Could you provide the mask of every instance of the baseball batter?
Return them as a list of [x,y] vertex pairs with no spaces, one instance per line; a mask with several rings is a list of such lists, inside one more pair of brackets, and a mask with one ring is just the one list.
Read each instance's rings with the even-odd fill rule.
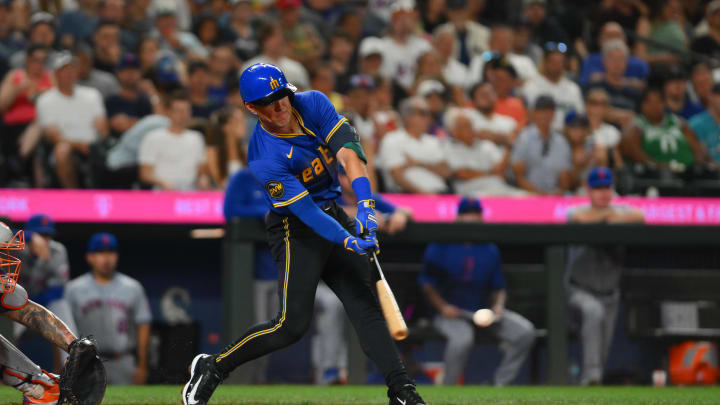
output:
[[145,382],[147,375],[147,350],[149,342],[151,314],[146,294],[142,286],[137,280],[116,271],[118,242],[114,235],[107,233],[99,233],[92,236],[88,243],[87,260],[93,270],[69,282],[65,290],[65,298],[69,305],[79,332],[83,335],[92,335],[96,338],[101,356],[105,362],[108,383],[116,385],[141,384]]
[[[22,251],[25,247],[23,230],[13,234],[8,226],[0,221],[0,314],[39,333],[58,348],[67,351],[70,345],[76,337],[61,320],[42,306],[28,299],[27,291],[16,283],[20,271],[21,261],[12,255],[12,251]],[[23,404],[57,404],[60,397],[57,375],[48,373],[28,358],[0,334],[0,372],[3,383],[9,385],[23,393]]]
[[[338,114],[326,96],[317,91],[299,92],[288,82],[280,69],[271,64],[254,64],[242,72],[240,79],[240,91],[246,107],[259,118],[249,145],[249,166],[256,180],[263,188],[270,210],[266,223],[271,250],[280,274],[280,310],[274,319],[255,326],[217,355],[198,354],[192,362],[190,379],[181,392],[184,405],[207,404],[215,389],[230,372],[242,364],[298,341],[311,324],[316,289],[319,281],[324,280],[342,302],[365,351],[385,377],[391,405],[425,405],[408,375],[390,335],[378,302],[371,288],[371,274],[367,252],[378,248],[375,232],[377,225],[370,185],[365,166],[365,157],[356,133],[344,117]],[[344,167],[358,200],[357,216],[352,220],[335,201],[341,193],[337,177],[338,162]]]

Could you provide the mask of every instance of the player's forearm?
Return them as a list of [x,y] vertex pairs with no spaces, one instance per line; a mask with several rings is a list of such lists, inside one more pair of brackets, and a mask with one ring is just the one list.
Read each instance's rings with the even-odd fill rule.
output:
[[149,344],[150,334],[150,324],[142,324],[138,325],[137,340],[137,361],[139,367],[147,367],[147,356]]
[[368,174],[365,162],[359,158],[355,151],[344,147],[338,151],[337,156],[351,182],[360,177],[368,177]]
[[69,346],[77,337],[68,329],[67,325],[55,315],[44,307],[30,300],[22,309],[8,312],[4,315],[10,319],[20,323],[28,328],[40,333],[44,338],[63,350],[67,351]]
[[317,234],[330,241],[342,245],[346,238],[350,236],[349,232],[344,228],[333,218],[326,214],[313,202],[312,198],[306,195],[294,203],[288,206],[291,212],[310,228],[314,230]]
[[507,294],[505,289],[499,289],[501,290],[496,290],[492,292],[491,297],[491,308],[496,315],[500,315],[504,311],[506,300]]
[[422,290],[427,298],[430,302],[435,310],[441,313],[443,309],[447,304],[448,306],[447,302],[431,284],[422,284]]

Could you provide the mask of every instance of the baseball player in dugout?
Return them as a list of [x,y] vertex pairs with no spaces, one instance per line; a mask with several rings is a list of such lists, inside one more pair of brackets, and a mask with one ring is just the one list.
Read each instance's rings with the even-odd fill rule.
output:
[[149,303],[143,287],[137,280],[117,271],[118,255],[118,242],[115,236],[109,233],[96,233],[88,240],[86,259],[92,270],[69,282],[65,290],[65,298],[71,310],[78,332],[82,335],[92,335],[97,339],[100,355],[104,360],[107,371],[108,384],[118,385],[143,384],[147,381],[147,356],[150,337],[150,325],[152,318]]
[[[280,310],[273,319],[254,326],[216,355],[199,354],[192,361],[190,378],[182,392],[183,405],[206,405],[216,388],[230,372],[242,364],[296,342],[305,334],[311,324],[316,288],[322,278],[342,302],[365,352],[376,365],[386,380],[391,405],[425,405],[408,374],[391,337],[377,298],[371,288],[375,277],[371,270],[368,253],[379,250],[376,234],[377,222],[366,167],[366,159],[355,130],[334,108],[326,96],[317,91],[296,92],[296,88],[287,81],[282,71],[274,65],[258,63],[248,67],[240,76],[240,91],[247,109],[259,118],[250,140],[248,160],[253,176],[262,187],[270,210],[266,222],[270,248],[279,272]],[[340,194],[338,178],[338,164],[342,165],[349,178],[358,202],[357,216],[351,219],[335,201]]]
[[[12,232],[8,226],[0,221],[0,314],[7,318],[41,334],[44,338],[63,351],[68,351],[71,345],[77,338],[60,319],[44,307],[29,299],[26,291],[17,281],[22,262],[15,256],[26,247],[23,231]],[[2,382],[20,391],[23,396],[23,404],[57,404],[60,397],[59,376],[43,370],[0,334],[0,370]]]
[[[502,359],[495,372],[494,381],[495,386],[506,386],[515,379],[531,350],[535,339],[535,329],[532,323],[521,315],[505,308],[506,294],[506,284],[502,271],[502,262],[497,245],[490,243],[465,243],[447,244],[431,243],[425,253],[423,270],[418,280],[426,297],[437,313],[433,324],[447,340],[444,356],[444,373],[443,384],[458,384],[470,353],[475,343],[475,333],[488,333],[501,343]],[[458,204],[458,222],[482,222],[483,209],[479,199],[465,197]],[[489,322],[479,324],[469,315],[482,308],[490,309],[493,315]]]

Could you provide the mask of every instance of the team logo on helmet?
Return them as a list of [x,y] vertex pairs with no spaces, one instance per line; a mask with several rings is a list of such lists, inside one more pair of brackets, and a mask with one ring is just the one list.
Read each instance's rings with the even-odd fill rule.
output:
[[265,185],[265,187],[270,196],[277,199],[281,198],[284,194],[284,187],[282,183],[278,181],[268,181]]
[[271,76],[270,77],[270,81],[269,83],[272,90],[273,90],[277,89],[280,85],[278,81]]

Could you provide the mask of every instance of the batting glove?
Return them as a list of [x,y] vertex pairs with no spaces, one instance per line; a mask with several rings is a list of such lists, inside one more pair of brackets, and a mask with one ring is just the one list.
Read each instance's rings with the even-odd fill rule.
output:
[[344,244],[345,248],[356,253],[360,255],[366,255],[369,250],[375,248],[377,241],[374,242],[352,236],[350,236],[345,239]]
[[375,201],[371,199],[359,201],[357,204],[356,223],[356,235],[371,234],[374,236],[376,231],[377,231],[378,225],[375,209]]

